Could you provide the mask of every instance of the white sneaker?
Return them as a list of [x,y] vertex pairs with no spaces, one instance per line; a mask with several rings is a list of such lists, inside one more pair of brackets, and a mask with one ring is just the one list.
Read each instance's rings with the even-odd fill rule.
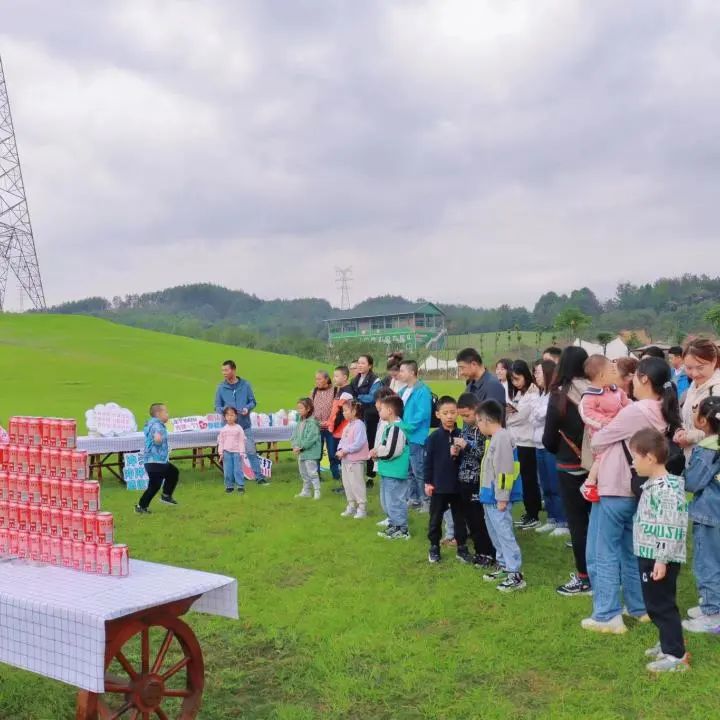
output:
[[696,606],[688,609],[687,614],[690,619],[696,619],[702,617],[704,614],[700,606]]
[[705,633],[720,634],[720,614],[710,615],[704,615],[704,614],[697,618],[683,621],[682,625],[685,630],[696,633]]
[[647,664],[646,667],[648,671],[656,673],[665,672],[684,672],[690,670],[689,659],[687,652],[682,658],[677,658],[673,656],[662,654],[654,661]]
[[557,527],[550,533],[550,537],[566,537],[570,535],[569,528],[565,527]]
[[378,527],[388,527],[390,523],[389,522],[389,518],[386,518],[376,523],[377,528]]
[[321,494],[320,491],[315,491],[313,495],[313,499],[315,500],[319,500],[321,498]]
[[343,513],[340,514],[341,517],[354,517],[356,513],[356,509],[355,506],[348,505],[346,509]]
[[657,643],[655,646],[645,651],[644,655],[649,658],[655,659],[655,660],[660,658],[664,655],[661,648],[661,644]]
[[296,498],[308,498],[312,497],[310,492],[303,491],[301,492],[294,497]]
[[540,534],[549,533],[556,529],[557,525],[553,522],[548,522],[536,528],[535,527],[535,532]]
[[367,517],[367,513],[365,509],[358,508],[358,509],[354,515],[354,519],[364,519]]
[[608,621],[599,621],[592,618],[586,618],[581,621],[581,627],[584,629],[607,634],[622,634],[628,631],[623,621],[622,615],[618,615]]

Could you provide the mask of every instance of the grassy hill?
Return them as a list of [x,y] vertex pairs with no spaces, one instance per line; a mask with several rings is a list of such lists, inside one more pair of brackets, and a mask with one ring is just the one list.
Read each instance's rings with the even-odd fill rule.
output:
[[449,335],[447,339],[447,345],[449,354],[466,347],[475,347],[491,366],[500,358],[507,357],[514,359],[518,357],[523,357],[529,361],[535,358],[543,349],[551,344],[554,336],[558,334],[557,341],[564,345],[564,340],[559,333],[528,331],[511,331],[510,337],[506,331],[499,332],[473,333]]
[[[590,612],[589,598],[561,598],[553,591],[571,569],[571,552],[561,540],[528,532],[520,538],[529,589],[511,597],[501,595],[472,568],[456,562],[447,550],[439,567],[427,564],[427,515],[410,515],[411,541],[391,543],[376,537],[375,521],[381,518],[377,488],[369,495],[370,519],[358,521],[339,518],[344,501],[325,487],[320,502],[295,500],[299,487],[296,466],[286,458],[276,465],[270,487],[249,486],[246,496],[224,495],[219,473],[182,471],[177,508],[154,504],[152,516],[138,517],[131,510],[138,497],[113,480],[103,482],[102,506],[115,514],[118,539],[129,543],[133,557],[231,575],[239,579],[240,622],[190,613],[187,618],[203,645],[207,675],[202,720],[407,720],[448,720],[456,718],[495,720],[649,720],[661,717],[705,720],[717,713],[717,637],[688,637],[694,664],[691,674],[649,679],[642,652],[658,640],[655,628],[630,621],[627,636],[613,637],[586,634],[578,624]],[[166,399],[177,412],[194,412],[209,407],[222,360],[232,355],[254,383],[262,408],[277,409],[310,387],[315,363],[136,330],[88,318],[0,316],[0,415],[44,412],[81,417],[89,405],[115,399],[142,414],[150,399]],[[58,720],[73,717],[74,689],[0,664],[0,717],[4,720]],[[698,601],[690,569],[681,574],[679,603],[683,611]],[[457,393],[459,383],[440,383],[435,390]],[[0,573],[13,571],[0,563]]]

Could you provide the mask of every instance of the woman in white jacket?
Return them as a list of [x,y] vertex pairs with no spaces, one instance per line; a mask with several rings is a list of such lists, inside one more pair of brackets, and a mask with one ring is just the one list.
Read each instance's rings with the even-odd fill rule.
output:
[[550,395],[549,390],[556,367],[556,363],[551,360],[537,361],[534,370],[534,376],[535,382],[539,389],[539,395],[533,407],[532,418],[534,433],[533,437],[536,448],[538,475],[547,513],[547,522],[536,529],[537,533],[549,533],[554,537],[569,536],[568,523],[560,493],[556,462],[555,456],[544,448],[542,441]]
[[517,360],[512,363],[509,379],[509,391],[510,399],[507,405],[506,423],[517,449],[521,472],[525,513],[516,524],[520,529],[531,529],[539,526],[539,513],[542,505],[539,485],[532,415],[534,406],[539,396],[537,387],[534,382],[529,366],[524,360]]

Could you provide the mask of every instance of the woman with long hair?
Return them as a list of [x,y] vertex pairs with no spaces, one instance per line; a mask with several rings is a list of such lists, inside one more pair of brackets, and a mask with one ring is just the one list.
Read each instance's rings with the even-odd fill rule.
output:
[[[374,361],[372,355],[364,354],[357,358],[357,375],[351,380],[351,386],[354,397],[363,405],[363,414],[367,437],[371,450],[374,445],[374,441],[379,420],[378,412],[375,406],[375,396],[381,385],[381,381],[373,371]],[[368,487],[373,487],[374,479],[376,474],[373,461],[368,459],[366,468],[368,479]]]
[[561,495],[570,533],[576,569],[568,582],[557,588],[557,592],[565,597],[591,593],[586,560],[586,547],[590,505],[580,493],[580,488],[587,478],[588,472],[583,468],[581,451],[584,432],[584,426],[578,407],[583,394],[589,385],[584,375],[584,364],[589,355],[582,347],[571,346],[564,348],[550,388],[545,428],[542,439],[543,447],[555,457]]
[[626,613],[646,622],[646,615],[637,560],[633,552],[633,521],[638,502],[631,486],[632,474],[628,442],[637,431],[651,427],[670,437],[681,425],[677,396],[669,365],[662,359],[650,356],[640,361],[633,380],[635,402],[623,408],[607,426],[597,431],[592,439],[592,449],[602,451],[598,474],[598,486],[599,502],[593,504],[587,543],[587,564],[593,591],[593,615],[580,623],[584,629],[607,633],[620,634],[626,632],[620,595],[624,596]]
[[495,374],[498,380],[505,390],[506,402],[508,402],[510,398],[510,388],[511,382],[510,378],[512,365],[512,361],[506,358],[502,358],[496,363]]

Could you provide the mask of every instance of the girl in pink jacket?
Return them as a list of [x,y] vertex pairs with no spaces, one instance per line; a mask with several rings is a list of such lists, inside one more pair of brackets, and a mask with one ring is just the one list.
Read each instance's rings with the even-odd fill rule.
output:
[[365,476],[366,463],[370,456],[366,429],[363,419],[363,404],[355,400],[346,402],[343,406],[343,414],[348,423],[344,430],[335,456],[341,460],[342,480],[347,500],[347,508],[340,516],[362,519],[367,517],[367,496]]

